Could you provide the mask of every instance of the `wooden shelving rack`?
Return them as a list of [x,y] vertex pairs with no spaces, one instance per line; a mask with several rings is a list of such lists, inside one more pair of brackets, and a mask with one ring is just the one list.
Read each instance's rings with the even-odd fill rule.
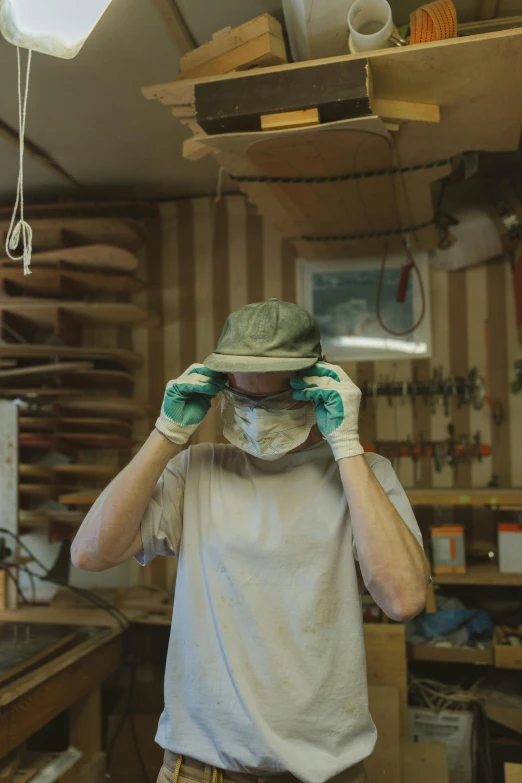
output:
[[[181,79],[142,88],[145,98],[162,102],[173,115],[191,129],[193,136],[184,142],[183,155],[193,161],[212,154],[261,212],[273,222],[282,235],[292,240],[302,258],[332,258],[381,252],[384,234],[397,248],[401,241],[400,233],[408,228],[421,248],[436,247],[437,234],[432,225],[435,208],[431,194],[433,182],[449,177],[461,154],[469,150],[500,151],[517,150],[522,122],[522,30],[514,29],[485,34],[192,79]],[[301,115],[314,113],[315,120],[304,125]],[[394,187],[394,179],[400,174],[401,188]]]
[[[145,283],[136,274],[139,262],[134,252],[142,245],[144,237],[139,224],[131,220],[68,218],[34,220],[32,275],[24,277],[19,264],[0,258],[0,285],[4,294],[0,301],[0,401],[10,413],[10,432],[16,428],[14,439],[16,450],[14,489],[15,502],[10,498],[12,533],[45,530],[50,542],[71,539],[85,516],[86,505],[72,502],[86,492],[97,495],[120,468],[121,455],[135,446],[134,422],[149,416],[149,405],[133,397],[134,386],[133,371],[143,363],[142,357],[130,350],[129,329],[154,326],[157,317],[133,302],[132,297],[144,288]],[[19,398],[25,403],[16,410],[10,401]],[[12,591],[4,606],[16,604]],[[0,498],[0,513],[6,504]],[[15,409],[16,425],[11,421]]]
[[460,586],[464,585],[477,586],[503,586],[507,587],[516,586],[522,586],[522,573],[501,573],[496,565],[487,565],[472,565],[467,567],[466,573],[460,574],[435,574],[433,578],[435,584]]
[[493,488],[439,489],[425,488],[427,489],[407,489],[408,498],[413,506],[441,506],[445,507],[458,506],[476,506],[509,509],[522,509],[522,488],[515,488],[497,489]]

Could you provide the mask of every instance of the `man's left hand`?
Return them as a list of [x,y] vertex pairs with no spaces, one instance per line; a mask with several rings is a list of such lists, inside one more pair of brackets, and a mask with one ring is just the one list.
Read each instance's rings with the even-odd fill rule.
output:
[[303,370],[290,381],[296,400],[314,403],[318,427],[330,445],[337,461],[343,458],[363,454],[364,450],[359,441],[358,422],[361,392],[341,367],[321,361],[309,369]]

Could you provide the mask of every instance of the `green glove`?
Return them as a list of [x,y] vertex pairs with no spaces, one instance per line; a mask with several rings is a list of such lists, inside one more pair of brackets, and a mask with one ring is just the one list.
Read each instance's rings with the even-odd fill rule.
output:
[[211,401],[225,386],[228,376],[213,371],[201,365],[193,364],[177,379],[169,382],[167,386],[160,416],[156,423],[156,429],[172,442],[180,445],[185,443],[203,420],[211,406]]
[[289,381],[294,390],[294,399],[314,403],[318,427],[330,445],[337,461],[343,458],[363,454],[364,450],[359,441],[358,422],[361,393],[359,389],[351,380],[341,367],[320,361],[314,367],[302,371]]

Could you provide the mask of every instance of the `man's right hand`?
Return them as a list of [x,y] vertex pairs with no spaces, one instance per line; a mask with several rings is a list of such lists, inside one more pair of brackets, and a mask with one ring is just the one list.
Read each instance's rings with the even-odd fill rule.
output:
[[173,443],[182,445],[187,441],[203,420],[210,408],[212,399],[224,388],[228,377],[224,374],[218,373],[198,364],[193,364],[178,378],[168,383],[160,416],[156,423],[156,429]]

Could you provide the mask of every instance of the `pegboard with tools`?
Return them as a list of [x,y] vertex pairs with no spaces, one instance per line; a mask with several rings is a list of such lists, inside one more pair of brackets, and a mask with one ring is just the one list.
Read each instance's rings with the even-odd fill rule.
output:
[[429,457],[433,459],[435,469],[439,474],[444,466],[453,468],[460,463],[470,464],[475,461],[480,462],[485,457],[491,456],[492,450],[490,445],[481,442],[481,432],[476,432],[471,438],[466,434],[456,436],[454,425],[450,424],[448,428],[448,438],[444,440],[422,440],[414,441],[409,438],[403,441],[397,440],[375,440],[372,446],[367,446],[366,451],[375,452],[393,461],[406,457],[412,459],[418,466],[422,458]]
[[467,377],[451,375],[445,377],[441,368],[436,368],[431,378],[427,380],[418,380],[415,374],[412,380],[387,380],[376,382],[365,382],[360,386],[362,393],[362,405],[364,410],[369,399],[385,398],[392,407],[394,400],[417,399],[421,398],[431,405],[432,412],[436,411],[437,407],[441,405],[446,416],[450,416],[450,404],[456,405],[458,409],[464,405],[470,405],[476,410],[480,410],[483,406],[486,396],[485,383],[476,369],[471,369]]

